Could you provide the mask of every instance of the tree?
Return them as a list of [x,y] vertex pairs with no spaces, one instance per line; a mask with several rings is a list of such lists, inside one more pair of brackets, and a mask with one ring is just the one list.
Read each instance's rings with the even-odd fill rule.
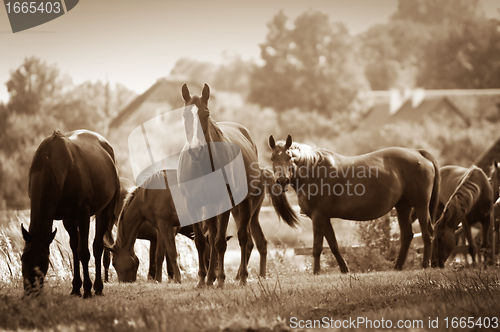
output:
[[260,45],[262,60],[266,63],[260,67],[256,67],[252,75],[251,88],[249,100],[265,107],[272,107],[281,112],[287,109],[297,108],[301,110],[311,111],[315,110],[321,113],[330,115],[336,112],[349,111],[353,106],[359,91],[367,88],[367,83],[358,65],[358,59],[356,55],[354,41],[343,24],[339,23],[335,24],[330,23],[328,16],[320,12],[310,10],[297,17],[293,23],[293,28],[287,28],[288,18],[283,12],[279,12],[268,24],[269,31],[265,42]]
[[500,88],[500,63],[497,58],[500,53],[500,20],[493,19],[491,20],[469,20],[459,27],[451,30],[446,35],[431,41],[425,49],[425,55],[422,60],[417,83],[426,88],[433,89],[465,89]]

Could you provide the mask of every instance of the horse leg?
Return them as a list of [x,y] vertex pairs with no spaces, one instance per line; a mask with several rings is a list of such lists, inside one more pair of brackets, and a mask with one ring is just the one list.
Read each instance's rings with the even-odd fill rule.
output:
[[71,295],[81,296],[80,287],[81,289],[82,283],[80,272],[80,262],[78,252],[79,242],[78,231],[78,227],[76,221],[67,219],[64,219],[63,222],[64,226],[68,233],[70,237],[70,245],[73,255],[73,264],[74,274],[72,283],[73,289],[72,287]]
[[208,240],[210,251],[210,258],[207,275],[207,285],[212,286],[216,278],[216,271],[215,273],[217,262],[217,254],[215,246],[215,238],[217,235],[217,217],[213,217],[204,221],[208,228]]
[[[464,218],[464,219],[461,220],[463,230],[464,230],[465,234],[465,238],[467,239],[469,246],[469,254],[471,255],[472,259],[472,264],[475,265],[476,261],[477,250],[475,244],[474,240],[472,237],[471,229],[469,221]],[[466,263],[468,260],[466,255],[466,257]]]
[[257,210],[252,217],[250,224],[251,228],[251,232],[252,236],[255,241],[256,246],[260,256],[260,277],[265,278],[266,276],[267,249],[267,240],[262,230],[259,220],[259,210]]
[[313,269],[313,274],[319,274],[320,270],[320,258],[323,248],[324,228],[326,222],[330,222],[328,218],[317,214],[317,213],[312,216],[313,240],[313,258],[314,262]]
[[341,255],[333,228],[330,219],[326,220],[328,218],[325,218],[324,225],[325,232],[325,236],[327,240],[331,250],[337,261],[339,265],[340,270],[342,273],[346,273],[350,271],[349,270],[345,261]]
[[226,211],[218,216],[217,235],[215,239],[215,249],[217,253],[217,259],[215,261],[217,268],[217,288],[224,288],[225,278],[224,259],[227,246],[227,241],[226,237],[227,229],[230,213],[230,211]]
[[93,245],[93,252],[95,260],[95,275],[94,290],[96,295],[103,295],[103,286],[101,266],[101,258],[104,250],[104,246],[103,242],[104,236],[108,229],[109,223],[112,222],[114,214],[114,204],[110,204],[100,212],[100,213],[96,215],[95,228],[95,235]]
[[[171,265],[173,270],[173,281],[177,283],[181,283],[180,271],[177,262],[177,253],[175,241],[175,233],[172,225],[170,225],[167,221],[159,220],[157,223],[159,230],[161,234],[161,239],[159,233],[158,239],[158,243],[160,247],[160,242],[163,242],[161,247],[166,248],[167,255],[168,257],[168,261]],[[165,250],[163,250],[162,258],[165,254]]]
[[[104,278],[104,282],[108,283],[109,279],[109,268],[111,260],[110,256],[110,251],[105,249],[103,253],[103,264],[105,277]],[[112,246],[114,242],[110,228],[109,226],[108,229],[105,234],[104,236],[104,240],[105,242],[108,246]]]
[[198,274],[199,278],[199,281],[196,287],[200,288],[205,286],[205,278],[207,273],[206,270],[205,260],[206,240],[203,231],[202,227],[202,223],[197,223],[193,224],[193,229],[195,237],[195,243],[197,250],[198,254],[199,268]]
[[[240,266],[241,270],[240,277],[240,285],[246,285],[247,281],[248,273],[248,256],[247,252],[248,248],[247,244],[249,240],[249,224],[251,217],[251,203],[249,199],[244,199],[236,208],[238,217],[240,221],[238,232],[238,238],[240,246],[241,254],[241,262]],[[251,237],[249,241],[252,241]]]
[[166,253],[165,243],[161,234],[161,232],[158,228],[155,254],[155,277],[154,279],[158,282],[162,282],[163,267],[163,263],[164,259],[166,260],[167,276],[168,279],[173,279],[173,271],[172,266]]
[[[410,218],[411,207],[405,200],[401,200],[396,206],[397,213],[398,217],[398,221],[400,229],[401,243],[400,251],[395,265],[395,270],[402,270],[404,264],[406,259],[407,253],[409,249],[410,244],[413,238],[412,224]],[[417,210],[417,216],[420,220],[420,216]],[[425,256],[425,246],[424,248],[424,258]]]
[[[421,231],[421,234],[424,246],[424,250],[422,268],[428,268],[431,254],[431,236],[432,228],[430,227],[431,219],[429,209],[427,206],[422,207],[414,208],[418,216],[419,223]],[[410,239],[408,243],[408,248],[413,236],[413,232],[411,226],[411,222],[408,227],[411,231],[411,236],[412,237],[408,236]],[[403,265],[406,258],[407,252],[406,252],[402,263]],[[399,212],[398,214],[398,221],[399,219]],[[401,222],[400,225],[401,228]]]
[[[92,296],[92,292],[91,291],[92,287],[92,283],[90,278],[88,269],[90,257],[90,252],[88,247],[89,243],[88,238],[89,234],[90,218],[87,214],[78,221],[79,240],[78,253],[82,265],[83,273],[83,286],[84,292],[83,297],[88,298]],[[101,255],[99,255],[99,260],[101,259]],[[96,238],[97,240],[97,233]],[[97,271],[96,276],[97,278]],[[97,256],[96,259],[97,262]]]
[[150,257],[148,274],[147,279],[150,280],[157,280],[158,282],[157,276],[158,278],[157,270],[157,266],[156,261],[158,248],[157,241],[158,240],[150,238],[150,248],[149,255]]

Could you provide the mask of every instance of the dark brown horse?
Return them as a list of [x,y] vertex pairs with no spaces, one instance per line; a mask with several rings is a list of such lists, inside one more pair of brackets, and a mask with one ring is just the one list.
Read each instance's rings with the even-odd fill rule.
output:
[[28,233],[22,226],[22,232],[26,243],[22,257],[22,268],[25,293],[29,293],[43,284],[43,280],[48,268],[49,258],[49,246],[57,231],[52,232],[53,220],[63,220],[64,225],[70,236],[70,244],[73,254],[73,262],[74,272],[72,294],[79,295],[82,282],[80,275],[80,263],[82,264],[84,278],[83,283],[84,297],[90,297],[92,285],[88,269],[90,254],[88,247],[89,222],[92,215],[96,216],[95,237],[93,246],[96,268],[94,288],[96,295],[102,295],[103,287],[101,268],[101,263],[103,248],[103,237],[112,218],[119,197],[120,185],[115,166],[115,159],[113,150],[109,143],[100,135],[86,130],[78,130],[64,134],[56,131],[41,143],[34,155],[29,174],[29,191],[31,202],[31,220]]
[[[410,213],[413,207],[419,219],[424,246],[423,268],[428,267],[431,241],[428,223],[434,219],[438,202],[440,177],[438,167],[434,158],[426,151],[401,148],[390,148],[359,156],[342,156],[324,149],[315,149],[303,144],[293,143],[290,134],[285,141],[275,141],[271,135],[268,143],[272,150],[271,158],[277,182],[284,191],[288,184],[295,190],[301,211],[312,219],[314,239],[313,245],[314,273],[319,273],[323,240],[325,236],[332,251],[337,260],[342,273],[348,272],[348,268],[340,253],[335,235],[330,219],[335,218],[363,221],[376,219],[386,214],[395,206],[397,212],[401,235],[401,248],[394,268],[402,270],[413,235]],[[279,213],[283,218],[297,218],[293,210],[287,207],[287,214]]]
[[[216,277],[216,265],[218,287],[223,287],[225,279],[224,264],[224,257],[227,246],[225,237],[230,210],[238,223],[238,238],[241,250],[241,263],[239,272],[240,284],[246,284],[248,273],[247,266],[249,254],[248,252],[249,224],[255,214],[260,208],[260,203],[255,203],[252,197],[257,195],[258,189],[251,186],[252,179],[260,179],[261,173],[259,166],[257,149],[251,133],[244,127],[235,123],[223,122],[217,123],[211,118],[208,106],[210,95],[210,88],[205,84],[201,97],[191,95],[186,85],[182,86],[182,95],[186,106],[183,111],[183,118],[187,141],[185,148],[180,155],[178,173],[180,190],[186,202],[190,221],[194,226],[195,238],[199,260],[199,287],[205,286],[205,277],[207,276],[206,284],[212,285]],[[205,250],[205,242],[200,221],[204,220],[209,231],[209,244],[211,251],[209,268],[207,273],[203,258]],[[289,225],[294,226],[297,221],[288,219]]]
[[[485,172],[474,166],[466,170],[461,178],[459,183],[447,202],[434,230],[432,265],[442,267],[456,244],[455,232],[460,224],[464,227],[470,250],[471,255],[475,261],[476,250],[472,238],[470,226],[479,221],[482,225],[482,248],[491,247],[491,242],[488,238],[488,230],[493,209],[493,191]],[[456,168],[456,172],[462,172],[461,168]]]
[[[166,256],[166,249],[161,237],[156,228],[152,224],[145,222],[140,226],[137,239],[147,240],[150,241],[150,260],[148,274],[148,279],[152,279],[157,281],[161,281],[161,274],[156,277],[156,266],[162,266],[164,257]],[[114,220],[110,225],[104,239],[106,245],[112,246],[114,242],[112,235],[112,228],[117,223],[119,215],[123,206],[124,201],[128,193],[136,188],[135,183],[129,179],[121,177],[120,180],[121,187],[119,205],[118,203],[115,209]],[[103,256],[103,260],[105,275],[104,281],[108,283],[109,276],[110,254],[110,250],[105,250]],[[191,226],[180,228],[179,232],[189,238],[194,240],[194,234]],[[167,258],[167,269],[168,275],[172,280],[173,276],[173,270]]]

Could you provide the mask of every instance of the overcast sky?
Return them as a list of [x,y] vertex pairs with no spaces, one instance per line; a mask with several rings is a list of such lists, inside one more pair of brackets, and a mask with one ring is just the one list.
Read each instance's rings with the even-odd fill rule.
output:
[[[253,0],[249,1],[229,0],[208,1],[204,0],[173,1],[169,0],[81,0],[74,9],[61,17],[45,24],[19,33],[12,33],[4,7],[0,9],[0,100],[7,100],[5,82],[9,79],[10,71],[18,67],[26,56],[36,55],[50,63],[56,63],[62,72],[70,75],[77,84],[87,80],[108,79],[112,83],[119,82],[138,93],[145,91],[160,77],[166,76],[179,58],[185,56],[204,61],[220,62],[222,53],[228,51],[239,53],[245,59],[258,59],[260,55],[258,44],[264,41],[267,33],[266,23],[281,9],[292,19],[309,8],[322,10],[334,21],[344,21],[352,34],[357,34],[378,23],[385,23],[396,8],[397,0]],[[500,8],[500,0],[482,0],[486,12],[491,16],[496,14],[496,8]]]

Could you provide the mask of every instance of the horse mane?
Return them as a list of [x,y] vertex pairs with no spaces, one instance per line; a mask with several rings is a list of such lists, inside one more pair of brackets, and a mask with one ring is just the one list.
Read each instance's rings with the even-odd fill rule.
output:
[[480,193],[480,189],[478,185],[469,180],[475,171],[481,171],[477,166],[472,166],[467,173],[463,175],[457,187],[446,204],[443,211],[443,216],[447,211],[451,210],[457,214],[461,217],[466,215],[469,212]]
[[312,148],[311,146],[304,144],[293,142],[289,149],[292,155],[294,161],[297,166],[300,167],[304,166],[309,167],[315,167],[322,164],[327,160],[334,157],[335,155],[334,153],[326,149],[322,148]]

